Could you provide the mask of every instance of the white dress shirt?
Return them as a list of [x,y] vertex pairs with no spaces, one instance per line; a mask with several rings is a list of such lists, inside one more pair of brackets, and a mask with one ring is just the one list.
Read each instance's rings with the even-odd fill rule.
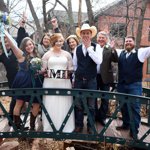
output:
[[[99,44],[96,44],[96,48],[95,51],[93,46],[91,46],[87,48],[82,44],[82,50],[85,57],[87,52],[88,52],[89,56],[90,58],[91,56],[91,58],[97,65],[102,63],[102,49]],[[77,68],[77,60],[76,51],[75,49],[73,57],[73,60],[74,72]]]
[[[100,64],[98,64],[97,67],[97,74],[100,74]],[[102,53],[103,55],[104,46],[102,47],[100,46],[101,49],[100,50]]]
[[[150,57],[150,47],[145,47],[147,48],[139,48],[138,51],[138,57],[139,61],[143,63],[146,59]],[[120,49],[116,49],[118,56],[119,57],[121,52],[124,50]],[[128,54],[130,55],[131,53],[135,53],[136,52],[134,48],[133,50],[130,50],[132,51]],[[126,50],[126,52],[127,52],[127,51]]]

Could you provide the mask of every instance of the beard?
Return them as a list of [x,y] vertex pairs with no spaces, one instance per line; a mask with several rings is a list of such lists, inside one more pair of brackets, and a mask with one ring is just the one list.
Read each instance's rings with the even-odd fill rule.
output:
[[125,49],[129,52],[130,51],[134,48],[134,45],[125,45]]

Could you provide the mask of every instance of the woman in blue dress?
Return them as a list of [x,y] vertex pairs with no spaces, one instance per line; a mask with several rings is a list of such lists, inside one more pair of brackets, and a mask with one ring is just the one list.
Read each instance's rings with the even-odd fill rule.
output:
[[[6,38],[6,42],[8,42],[10,46],[18,61],[19,66],[19,70],[17,73],[12,87],[15,88],[26,88],[41,87],[42,85],[41,81],[38,75],[36,73],[34,76],[35,71],[32,67],[31,61],[33,58],[37,58],[38,56],[37,52],[35,48],[35,45],[32,39],[28,37],[24,38],[21,43],[20,48],[20,49],[11,41],[10,37],[7,36]],[[13,114],[14,116],[13,115],[14,122],[18,129],[22,128],[21,127],[20,116],[21,109],[23,105],[25,102],[29,102],[31,98],[30,96],[17,96],[16,99],[16,103]],[[40,105],[39,106],[38,100],[34,98],[32,106],[32,109],[30,119],[30,130],[35,130],[35,122],[37,114],[38,114]]]

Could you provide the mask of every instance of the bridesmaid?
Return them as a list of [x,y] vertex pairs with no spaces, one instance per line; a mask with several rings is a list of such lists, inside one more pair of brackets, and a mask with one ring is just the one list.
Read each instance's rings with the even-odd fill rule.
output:
[[[21,43],[20,48],[18,48],[12,41],[10,36],[6,36],[6,42],[8,42],[12,50],[18,61],[19,65],[19,70],[17,73],[13,83],[12,88],[26,88],[41,87],[42,85],[41,81],[37,73],[34,76],[32,68],[31,63],[30,63],[33,58],[39,57],[37,52],[35,48],[35,45],[32,39],[28,37],[24,38]],[[30,96],[16,96],[16,103],[13,114],[14,116],[13,115],[14,122],[18,129],[21,129],[20,115],[21,109],[22,107],[25,102],[29,102],[31,98]],[[34,98],[32,106],[32,109],[30,119],[30,130],[35,130],[35,122],[37,114],[38,114],[40,105],[39,104],[37,99],[35,98]]]

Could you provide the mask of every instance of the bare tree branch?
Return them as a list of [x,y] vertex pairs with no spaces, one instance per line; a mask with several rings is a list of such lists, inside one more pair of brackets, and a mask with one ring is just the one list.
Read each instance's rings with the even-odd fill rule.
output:
[[52,11],[54,10],[57,4],[57,2],[56,0],[52,8],[51,9],[47,11],[46,15],[47,15]]
[[68,9],[67,8],[61,1],[57,0],[56,0],[66,11],[68,14]]

